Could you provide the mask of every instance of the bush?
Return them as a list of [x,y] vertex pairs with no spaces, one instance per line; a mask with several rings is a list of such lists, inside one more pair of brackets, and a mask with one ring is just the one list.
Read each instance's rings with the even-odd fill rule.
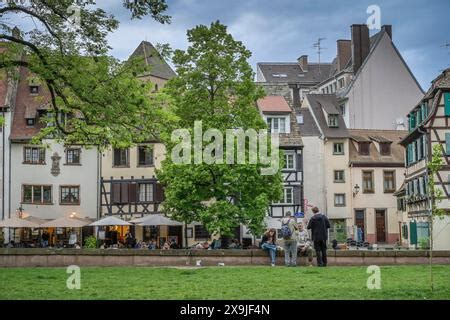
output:
[[426,250],[430,248],[430,243],[428,242],[430,242],[428,237],[424,238],[421,238],[419,241],[419,246],[422,250]]
[[96,248],[97,246],[97,240],[95,236],[89,236],[89,237],[85,239],[85,243],[84,247],[87,248]]

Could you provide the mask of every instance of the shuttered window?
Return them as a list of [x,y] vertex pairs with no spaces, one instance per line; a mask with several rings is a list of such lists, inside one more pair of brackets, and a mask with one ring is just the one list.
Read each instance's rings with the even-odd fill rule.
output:
[[450,93],[444,93],[444,100],[445,112],[445,116],[450,116]]
[[450,133],[446,133],[445,135],[446,147],[446,155],[450,155]]

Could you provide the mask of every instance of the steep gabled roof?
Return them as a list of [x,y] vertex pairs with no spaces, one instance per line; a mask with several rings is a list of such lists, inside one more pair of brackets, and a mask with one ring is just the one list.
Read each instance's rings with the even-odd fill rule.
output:
[[139,57],[144,57],[144,64],[151,66],[150,75],[160,78],[168,80],[176,76],[176,74],[163,58],[160,55],[153,45],[149,42],[143,40],[131,55],[130,58]]
[[349,137],[349,134],[343,118],[341,114],[338,114],[338,127],[329,127],[327,119],[325,118],[324,111],[326,112],[326,108],[330,110],[338,110],[338,101],[335,94],[307,94],[306,98],[308,101],[312,115],[318,127],[324,136],[328,138],[345,138]]
[[299,64],[294,62],[261,62],[256,65],[262,73],[267,83],[268,82],[282,82],[297,83],[309,85],[314,85],[324,80],[329,77],[332,67],[332,63],[321,63],[320,65],[316,63],[308,63],[308,71],[303,71]]

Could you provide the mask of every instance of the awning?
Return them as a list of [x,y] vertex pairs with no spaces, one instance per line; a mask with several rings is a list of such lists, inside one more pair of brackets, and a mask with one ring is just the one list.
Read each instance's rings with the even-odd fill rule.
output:
[[14,217],[11,218],[3,220],[0,221],[0,227],[13,228],[38,228],[39,224],[27,220]]
[[108,216],[104,218],[89,224],[89,226],[116,226],[132,225],[132,224],[128,222],[113,216]]
[[157,214],[153,214],[148,216],[143,220],[141,222],[137,223],[137,225],[142,226],[155,226],[162,225],[175,226],[179,226],[183,225],[183,223],[176,221],[170,219],[162,215]]
[[40,225],[41,228],[79,228],[87,225],[90,224],[90,221],[78,219],[79,218],[61,217],[54,220],[49,221]]

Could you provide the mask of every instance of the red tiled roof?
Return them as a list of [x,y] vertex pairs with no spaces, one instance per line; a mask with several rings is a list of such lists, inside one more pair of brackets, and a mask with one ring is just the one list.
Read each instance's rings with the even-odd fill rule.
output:
[[20,76],[17,90],[16,101],[10,138],[12,140],[24,140],[31,139],[34,135],[38,133],[42,126],[37,118],[34,126],[27,126],[26,121],[26,117],[28,117],[32,114],[36,115],[39,109],[50,100],[50,95],[45,86],[41,85],[39,89],[39,94],[31,94],[30,92],[28,78],[31,74],[28,69],[21,67],[20,70]]
[[265,97],[257,100],[257,105],[260,111],[265,112],[286,113],[288,113],[292,111],[287,102],[283,96],[267,96]]

